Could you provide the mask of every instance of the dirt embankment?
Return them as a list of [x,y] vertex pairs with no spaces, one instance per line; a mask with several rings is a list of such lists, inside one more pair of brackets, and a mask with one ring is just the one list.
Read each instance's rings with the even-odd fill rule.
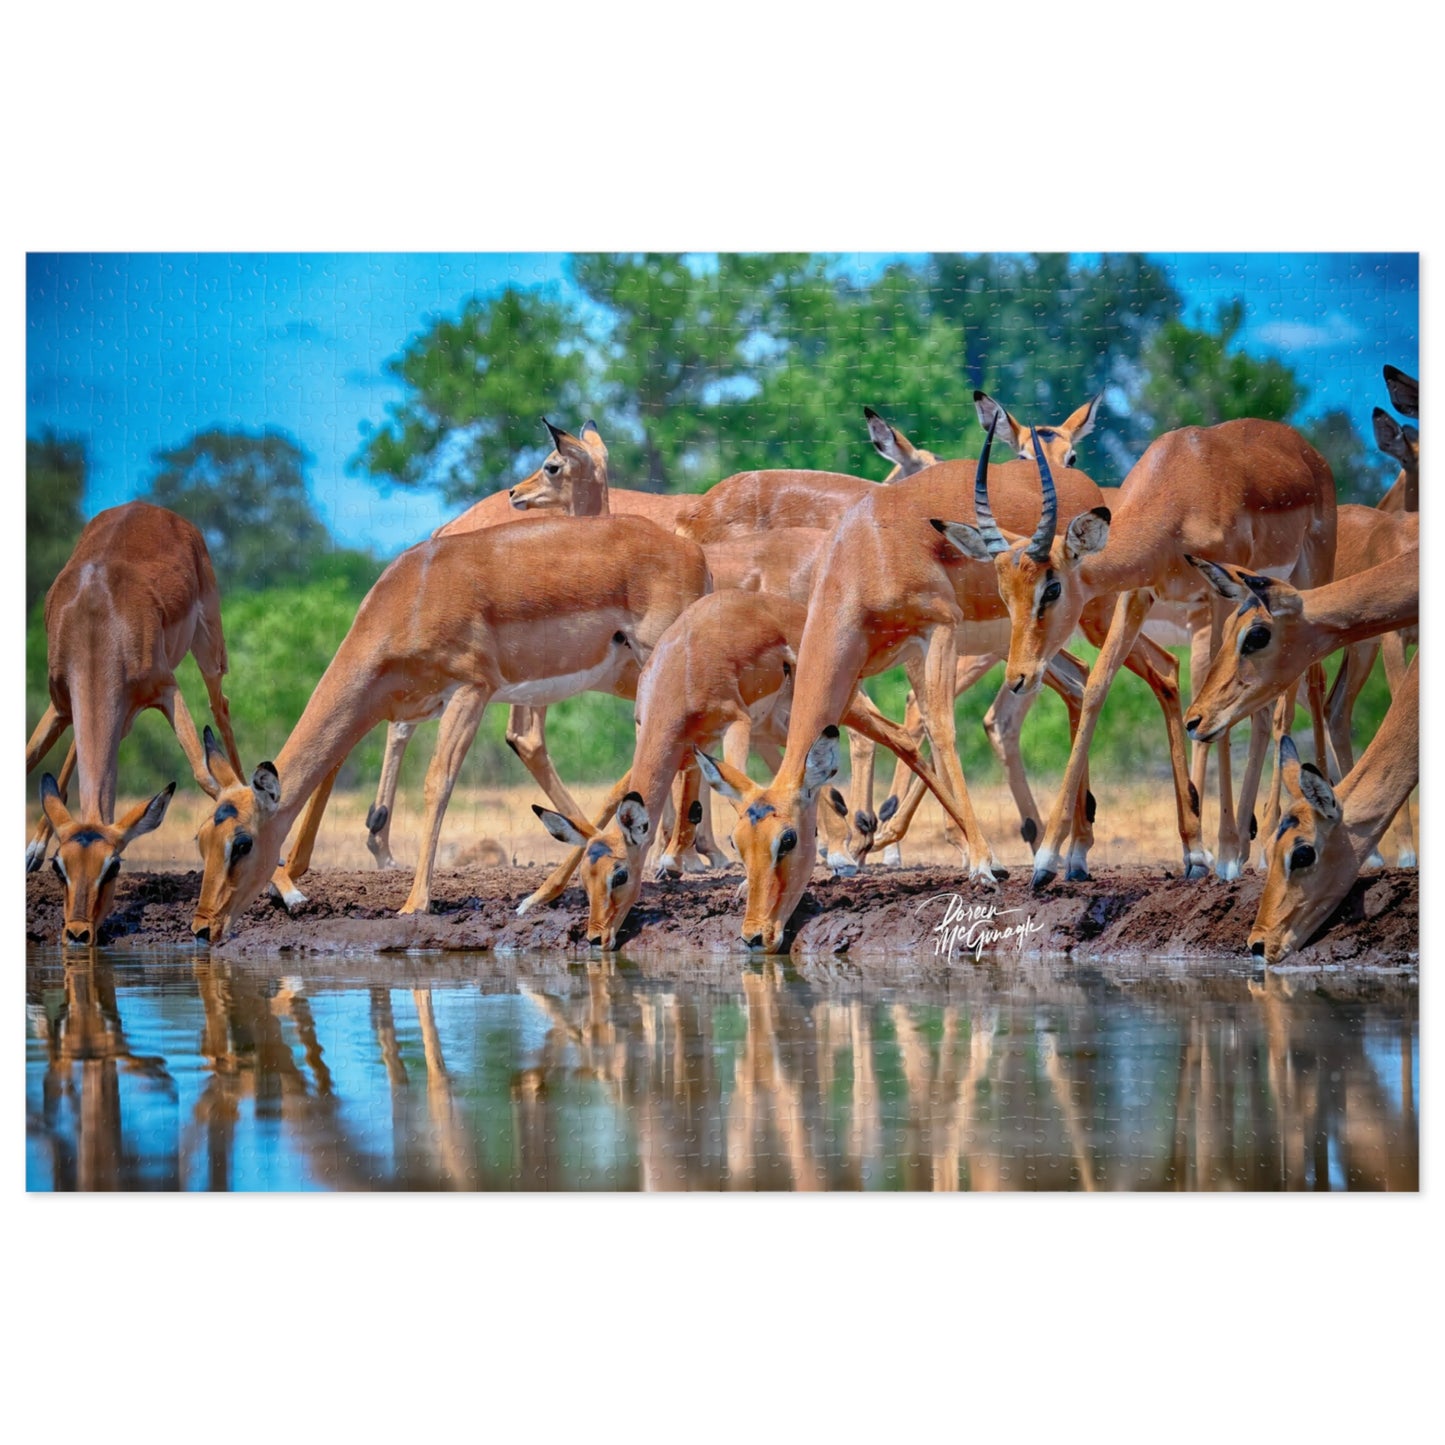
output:
[[[955,868],[869,869],[853,879],[835,880],[819,871],[793,920],[793,957],[915,955],[921,968],[949,966],[939,926],[952,927],[953,960],[969,955],[981,933],[986,956],[1069,954],[1078,959],[1242,956],[1262,885],[1259,877],[1186,882],[1159,868],[1099,868],[1089,884],[1061,884],[1041,896],[1030,892],[1028,870],[1016,869],[996,888],[971,888]],[[569,950],[587,955],[585,898],[575,886],[551,907],[518,919],[514,908],[546,875],[542,867],[472,867],[437,872],[433,914],[398,918],[411,882],[411,871],[316,871],[302,885],[311,900],[292,917],[269,898],[256,903],[218,951],[230,957],[288,952],[327,954],[430,950]],[[1288,962],[1306,965],[1394,966],[1418,960],[1418,872],[1388,868],[1362,877],[1320,938]],[[742,872],[736,868],[647,886],[623,936],[624,952],[744,952],[738,933],[743,911],[735,896]],[[120,949],[188,944],[199,873],[123,874],[103,942]],[[27,939],[37,943],[58,942],[62,925],[61,884],[46,871],[27,879]]]

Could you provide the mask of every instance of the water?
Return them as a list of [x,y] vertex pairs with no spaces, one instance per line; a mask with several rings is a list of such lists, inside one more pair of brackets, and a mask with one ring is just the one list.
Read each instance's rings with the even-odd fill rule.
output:
[[467,955],[222,963],[183,952],[66,961],[57,949],[34,949],[28,958],[26,1111],[28,1188],[277,1190],[376,1189],[584,1190],[1413,1189],[1418,1187],[1418,1002],[1414,975],[1256,975],[1233,964],[1107,969],[1052,963],[963,964],[941,981],[803,980],[788,967],[726,959],[641,965]]

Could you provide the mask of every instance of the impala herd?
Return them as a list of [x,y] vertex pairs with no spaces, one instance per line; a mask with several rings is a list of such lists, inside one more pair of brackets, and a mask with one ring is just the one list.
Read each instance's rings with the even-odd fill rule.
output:
[[[204,870],[193,935],[218,942],[269,884],[294,908],[332,786],[346,757],[378,722],[389,724],[384,768],[366,827],[378,866],[394,867],[389,840],[400,760],[417,722],[441,719],[426,782],[422,851],[403,913],[428,910],[441,823],[461,765],[489,703],[509,705],[507,739],[552,806],[534,808],[544,829],[574,850],[517,911],[554,901],[579,869],[588,900],[588,941],[612,950],[648,872],[675,876],[689,855],[724,864],[703,793],[711,787],[733,806],[747,947],[779,952],[820,852],[836,874],[852,874],[876,848],[892,863],[925,788],[945,809],[969,879],[991,885],[999,866],[973,808],[955,744],[955,697],[1003,659],[1005,680],[985,720],[1033,852],[1033,887],[1086,879],[1095,812],[1088,750],[1113,678],[1122,665],[1146,680],[1164,713],[1184,876],[1238,876],[1257,839],[1266,880],[1248,946],[1270,964],[1307,942],[1340,903],[1394,821],[1401,866],[1415,863],[1409,798],[1418,778],[1418,660],[1405,657],[1418,625],[1418,431],[1376,408],[1375,438],[1402,470],[1378,508],[1338,504],[1327,462],[1289,425],[1253,419],[1178,430],[1157,438],[1117,490],[1100,489],[1077,465],[1076,449],[1098,420],[1099,396],[1056,425],[1025,425],[980,391],[974,398],[985,437],[977,461],[939,460],[865,407],[871,443],[894,467],[882,484],[843,474],[787,470],[739,472],[696,497],[611,488],[606,444],[590,420],[574,435],[547,422],[553,448],[534,475],[478,503],[393,561],[371,590],[282,750],[245,777],[221,684],[227,665],[215,575],[200,533],[175,513],[138,501],[98,514],[45,598],[50,702],[26,749],[28,773],[70,725],[75,735],[59,776],[40,781],[43,818],[27,848],[28,871],[50,860],[65,889],[64,938],[74,945],[97,941],[127,843],[162,824],[175,784],[115,820],[119,744],[141,709],[158,708],[174,726],[197,782],[214,803],[197,834]],[[588,689],[636,700],[634,761],[591,821],[569,793],[546,750],[546,708]],[[1037,810],[1018,747],[1023,717],[1042,684],[1060,693],[1068,708],[1073,746],[1048,819]],[[1393,703],[1358,764],[1350,742],[1351,709],[1381,649]],[[198,735],[173,674],[188,650],[197,659],[219,733]],[[860,688],[864,679],[900,665],[913,688],[902,725],[883,716]],[[1200,807],[1209,744],[1218,741],[1219,827],[1213,855],[1205,850]],[[1289,730],[1301,681],[1311,717],[1314,763],[1302,762]],[[1248,718],[1253,726],[1244,777],[1234,793],[1227,734]],[[886,801],[874,811],[873,749],[881,744],[899,759]],[[1391,404],[1417,419],[1418,383],[1386,366]],[[1165,644],[1189,642],[1195,695],[1181,707],[1178,663]],[[851,737],[851,798],[836,789],[841,727]],[[1255,799],[1272,735],[1277,761],[1263,807]],[[1101,649],[1092,668],[1066,650],[1075,634]],[[747,775],[752,751],[772,774],[764,786]],[[1342,661],[1327,693],[1323,661],[1338,651]],[[79,775],[77,812],[66,805],[71,774]]]

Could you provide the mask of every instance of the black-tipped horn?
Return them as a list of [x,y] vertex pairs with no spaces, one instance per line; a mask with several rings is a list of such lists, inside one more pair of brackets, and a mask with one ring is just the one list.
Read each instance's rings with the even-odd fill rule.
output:
[[1043,509],[1039,525],[1027,549],[1027,555],[1037,562],[1045,562],[1049,560],[1057,522],[1057,496],[1049,465],[1035,428],[1030,427],[1030,436],[1033,452],[1038,466],[1043,497]]
[[996,412],[989,426],[985,442],[977,466],[975,484],[975,512],[978,529],[992,557],[1007,551],[1008,545],[997,525],[990,508],[987,490],[987,472],[992,443],[1000,415]]

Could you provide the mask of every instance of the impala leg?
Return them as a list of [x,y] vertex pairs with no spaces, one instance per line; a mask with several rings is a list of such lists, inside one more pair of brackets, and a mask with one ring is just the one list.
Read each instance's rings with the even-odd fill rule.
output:
[[[1207,672],[1214,648],[1218,645],[1219,635],[1216,629],[1219,624],[1217,610],[1206,603],[1208,613],[1197,617],[1191,614],[1191,620],[1198,623],[1190,631],[1190,674],[1191,694],[1198,689]],[[1196,741],[1191,744],[1190,780],[1201,799],[1205,793],[1210,743]]]
[[175,732],[198,786],[210,797],[215,797],[218,790],[205,761],[203,746],[184,698],[178,688],[173,688],[159,697],[154,706],[167,720]]
[[399,773],[409,742],[415,731],[417,723],[405,720],[389,723],[381,772],[376,797],[366,816],[367,837],[366,844],[379,869],[390,869],[398,866],[391,851],[389,838],[399,780]]
[[1240,790],[1236,815],[1241,832],[1245,831],[1246,818],[1249,843],[1242,846],[1241,866],[1248,863],[1258,831],[1256,810],[1259,784],[1271,737],[1271,718],[1269,708],[1263,708],[1252,715],[1250,725],[1250,743]]
[[[1295,711],[1298,682],[1288,687],[1275,705],[1272,733],[1273,746],[1270,754],[1276,761],[1272,770],[1271,785],[1260,832],[1267,839],[1272,837],[1280,816],[1281,774],[1278,765],[1278,744],[1281,737],[1291,729]],[[1255,867],[1260,871],[1266,871],[1267,865],[1265,853],[1263,849]]]
[[58,739],[70,722],[70,718],[59,713],[52,703],[40,719],[27,745],[26,754],[26,776],[30,773]]
[[[1074,797],[1070,847],[1066,877],[1066,881],[1088,881],[1087,857],[1094,840],[1093,825],[1096,801],[1089,786],[1089,769],[1086,757],[1082,785]],[[1068,709],[1071,743],[1076,736],[1082,713],[1082,703],[1089,670],[1072,654],[1062,650],[1050,664],[1044,681],[1059,694]],[[1021,780],[1023,771],[1015,736],[1015,760]],[[1023,718],[1022,712],[1017,720],[1020,731]]]
[[574,800],[557,773],[547,750],[545,738],[546,709],[515,706],[509,712],[507,742],[557,810],[569,817],[583,817],[585,813]]
[[1088,752],[1099,714],[1114,677],[1135,642],[1153,599],[1149,591],[1137,590],[1119,595],[1099,657],[1091,669],[1085,689],[1080,721],[1071,749],[1064,779],[1054,803],[1045,835],[1034,859],[1033,888],[1045,887],[1055,879],[1071,819],[1073,802],[1083,784]]
[[[584,850],[578,847],[570,851],[539,888],[522,901],[515,912],[520,917],[535,908],[550,903],[562,893],[582,859]],[[599,814],[593,821],[594,827],[601,829],[609,823],[626,794],[631,788],[631,769],[610,790]]]
[[200,601],[200,620],[192,638],[191,651],[206,687],[211,711],[229,761],[238,776],[245,776],[234,734],[228,699],[222,689],[222,682],[229,667],[221,621],[219,593],[213,587],[206,590]]
[[[1397,631],[1386,635],[1380,640],[1386,675],[1392,698],[1400,696],[1405,686],[1407,669],[1404,634]],[[1406,868],[1418,866],[1410,798],[1407,794],[1393,821],[1392,830],[1398,851],[1397,866]]]
[[689,755],[674,779],[674,823],[667,842],[656,864],[654,875],[656,879],[681,877],[683,870],[682,859],[692,847],[704,814],[704,804],[701,797],[701,775],[694,758]]
[[[921,802],[925,790],[921,779],[909,770],[902,759],[897,758],[888,796],[899,798],[899,804],[891,824],[874,843],[884,845],[883,862],[886,866],[899,866],[902,862],[899,844],[906,833]],[[903,729],[912,740],[915,748],[921,746],[926,731],[915,691],[910,690],[906,698]]]
[[951,626],[939,625],[932,628],[922,662],[911,654],[908,666],[910,680],[923,702],[925,724],[932,743],[935,767],[956,804],[955,814],[964,832],[965,856],[970,879],[994,883],[996,862],[976,818],[957,753],[954,708],[957,649],[955,630]]
[[307,803],[292,847],[287,857],[285,867],[292,879],[299,879],[308,871],[319,827],[342,764],[338,762],[337,766],[323,779]]
[[[435,752],[429,765],[425,784],[426,812],[421,855],[411,891],[399,913],[406,914],[429,911],[431,902],[431,882],[443,818],[462,764],[473,740],[490,695],[484,687],[473,684],[460,686],[449,700],[442,715]],[[578,816],[574,804],[570,815]]]
[[1326,707],[1329,731],[1341,777],[1348,775],[1354,765],[1352,730],[1353,708],[1370,675],[1381,644],[1379,638],[1371,638],[1343,649],[1341,664],[1327,697]]
[[[925,787],[933,793],[955,826],[966,836],[971,822],[960,810],[947,785],[922,758],[907,731],[885,717],[860,690],[856,692],[842,720],[842,726],[857,729],[892,751],[912,769]],[[971,826],[978,827],[975,819]]]
[[[26,873],[37,871],[44,862],[49,840],[53,831],[48,817],[42,809],[36,829],[26,849]],[[75,768],[77,753],[76,744],[72,738],[57,781],[62,801],[67,801],[69,783]]]
[[[1240,833],[1234,803],[1231,744],[1232,730],[1227,730],[1219,740],[1216,752],[1218,809],[1215,867],[1218,877],[1232,879],[1238,876],[1242,867],[1242,851]],[[1206,660],[1218,651],[1228,613],[1224,601],[1215,596],[1210,611],[1209,643]],[[1198,777],[1191,775],[1190,784],[1195,791],[1191,796],[1202,802],[1206,769],[1203,763],[1198,770]],[[1196,648],[1191,642],[1191,666],[1193,666]]]

